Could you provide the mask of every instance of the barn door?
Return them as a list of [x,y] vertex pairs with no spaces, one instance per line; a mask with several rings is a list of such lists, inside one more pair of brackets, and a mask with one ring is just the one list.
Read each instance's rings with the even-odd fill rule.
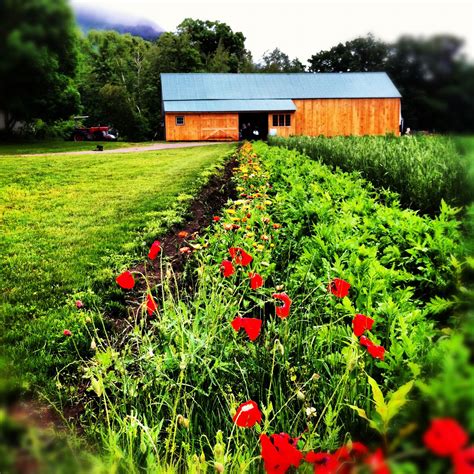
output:
[[203,114],[201,117],[201,140],[207,140],[211,141],[216,140],[238,140],[238,114]]

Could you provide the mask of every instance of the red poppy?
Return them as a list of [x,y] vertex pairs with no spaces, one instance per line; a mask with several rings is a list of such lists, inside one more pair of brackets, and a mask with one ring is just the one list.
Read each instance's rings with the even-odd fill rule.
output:
[[149,250],[148,257],[152,260],[154,260],[158,255],[161,250],[161,245],[159,241],[154,241]]
[[253,259],[250,255],[245,252],[242,248],[239,247],[229,248],[229,253],[236,264],[243,265],[241,266],[246,266],[250,264]]
[[265,470],[267,474],[284,474],[292,466],[296,468],[299,466],[303,457],[302,453],[296,448],[297,440],[292,438],[286,433],[279,434],[274,434],[270,436],[263,434],[260,437],[261,449],[261,453],[264,463]]
[[468,441],[468,436],[467,434],[457,421],[451,418],[439,418],[433,420],[430,426],[423,436],[423,441],[426,447],[437,455],[440,456],[450,456],[455,454],[461,450],[466,444]]
[[151,294],[147,294],[146,304],[147,310],[149,316],[152,316],[155,311],[157,311],[158,307],[152,295]]
[[290,308],[292,301],[286,293],[282,293],[276,294],[276,293],[271,296],[284,302],[282,306],[277,306],[276,309],[276,313],[280,318],[284,318],[288,317],[290,312]]
[[474,446],[473,446],[460,451],[459,451],[453,455],[452,459],[454,467],[455,474],[470,474],[474,473]]
[[363,443],[359,442],[352,442],[351,446],[349,451],[350,451],[351,456],[358,459],[366,455],[369,451],[367,447]]
[[375,345],[365,336],[361,336],[359,340],[360,344],[363,346],[368,348],[369,347]]
[[63,331],[63,335],[66,336],[72,336],[72,332],[70,330],[66,329]]
[[135,281],[132,274],[129,271],[125,271],[119,275],[116,279],[117,284],[122,288],[125,289],[131,289],[135,286]]
[[376,451],[365,458],[364,462],[371,470],[371,474],[390,474],[390,470],[385,460],[382,450],[379,447]]
[[330,284],[328,290],[337,297],[342,298],[346,297],[348,294],[349,289],[351,285],[347,282],[341,279],[337,278],[335,278]]
[[262,320],[255,318],[246,318],[236,317],[231,323],[234,330],[238,332],[242,328],[243,328],[251,341],[253,341],[259,336],[262,324]]
[[251,272],[250,274],[249,272],[250,281],[250,285],[251,289],[255,290],[263,286],[264,282],[263,278],[258,274],[256,273]]
[[77,300],[75,304],[76,306],[76,308],[81,309],[85,306],[84,305],[82,301],[81,300]]
[[182,239],[186,238],[189,234],[187,231],[181,231],[178,233],[178,237]]
[[313,450],[307,453],[305,460],[314,465],[314,474],[334,474],[340,466],[340,464],[337,460],[332,454],[328,453],[315,453]]
[[213,221],[217,222],[220,221],[220,217],[218,216],[214,216],[213,219]]
[[184,254],[188,254],[191,253],[191,248],[186,246],[185,247],[181,247],[179,250],[180,253],[184,255]]
[[256,424],[261,422],[262,416],[257,404],[251,400],[240,405],[236,413],[233,418],[234,423],[235,423],[240,427],[252,427]]
[[370,330],[374,324],[374,320],[362,314],[356,314],[352,322],[354,334],[358,337],[362,336],[362,335],[366,330]]
[[220,269],[224,277],[228,277],[234,274],[235,270],[233,265],[232,262],[231,262],[227,260],[223,260],[221,263]]
[[371,345],[368,345],[367,348],[368,353],[375,359],[384,360],[385,348],[379,345],[374,345],[372,342]]

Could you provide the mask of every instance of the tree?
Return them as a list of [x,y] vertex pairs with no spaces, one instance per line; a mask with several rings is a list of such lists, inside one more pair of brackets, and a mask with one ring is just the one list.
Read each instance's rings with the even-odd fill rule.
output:
[[16,121],[27,121],[37,118],[52,120],[69,117],[79,109],[80,97],[74,83],[77,61],[77,39],[73,15],[65,0],[3,0],[0,4],[0,16],[2,24],[0,31],[0,110],[5,113],[7,120],[7,131],[11,131]]
[[209,64],[218,51],[219,48],[227,54],[226,62],[229,72],[241,72],[242,68],[246,66],[246,61],[245,36],[240,32],[234,32],[227,24],[217,21],[206,21],[187,18],[177,27],[177,35],[186,35],[190,40],[192,45],[200,52],[202,64]]
[[289,56],[281,51],[279,48],[275,48],[274,50],[268,51],[263,55],[262,60],[262,64],[259,65],[258,70],[259,72],[272,73],[280,73],[305,72],[305,67],[297,58],[290,60]]

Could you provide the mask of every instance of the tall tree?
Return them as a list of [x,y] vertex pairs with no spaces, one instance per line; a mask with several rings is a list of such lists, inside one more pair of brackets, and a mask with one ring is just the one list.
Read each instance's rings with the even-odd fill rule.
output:
[[51,120],[66,118],[78,110],[80,98],[73,80],[75,75],[77,60],[77,38],[74,19],[66,0],[1,0],[0,5],[0,15],[2,26],[0,30],[0,109],[7,117],[7,130],[11,130],[16,121],[27,121],[36,118]]
[[262,63],[258,67],[259,72],[274,73],[278,73],[285,72],[283,73],[301,72],[305,72],[305,67],[297,58],[290,60],[289,56],[281,51],[279,48],[275,48],[274,50],[268,51],[264,54],[262,58]]

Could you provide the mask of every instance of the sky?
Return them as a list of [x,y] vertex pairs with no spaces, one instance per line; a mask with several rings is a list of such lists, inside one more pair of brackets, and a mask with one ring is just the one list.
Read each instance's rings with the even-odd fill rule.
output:
[[351,39],[371,33],[377,38],[386,41],[393,41],[403,34],[426,36],[438,33],[451,33],[466,40],[464,52],[469,59],[474,60],[474,0],[445,0],[441,1],[419,0],[370,0],[366,1],[316,0],[239,0],[202,1],[136,0],[72,0],[73,5],[89,6],[92,10],[105,9],[107,15],[126,16],[130,19],[141,18],[154,21],[166,31],[174,31],[179,23],[186,17],[205,20],[217,20],[227,23],[235,31],[241,31],[246,38],[246,46],[252,53],[254,60],[259,60],[264,52],[278,47],[292,58],[298,57],[304,64],[315,53]]

